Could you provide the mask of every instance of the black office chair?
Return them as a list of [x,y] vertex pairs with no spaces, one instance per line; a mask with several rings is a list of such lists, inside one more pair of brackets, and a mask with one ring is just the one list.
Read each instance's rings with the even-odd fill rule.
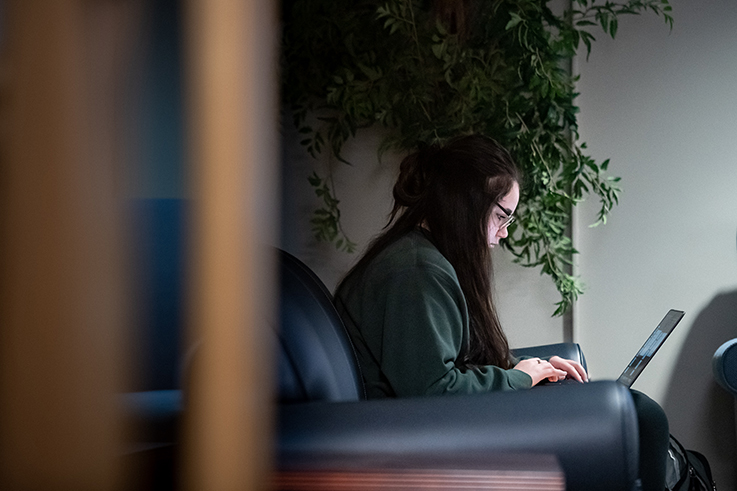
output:
[[[331,295],[313,272],[293,256],[280,250],[280,327],[277,331],[279,342],[279,392],[277,448],[279,465],[284,466],[293,461],[305,461],[315,456],[331,455],[378,460],[424,457],[438,463],[457,455],[488,456],[489,460],[501,454],[551,454],[556,456],[564,472],[568,490],[627,491],[634,489],[638,473],[638,433],[635,409],[628,389],[613,381],[592,382],[587,384],[536,388],[524,391],[498,392],[476,395],[370,400],[365,399],[359,366],[342,323],[333,306]],[[585,362],[577,344],[561,344],[521,350],[517,353],[545,356],[556,354]]]

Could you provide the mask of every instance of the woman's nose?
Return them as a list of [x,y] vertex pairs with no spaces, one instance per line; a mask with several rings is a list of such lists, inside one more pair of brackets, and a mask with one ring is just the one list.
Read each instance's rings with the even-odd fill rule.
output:
[[497,237],[502,238],[506,238],[508,235],[507,227],[501,227],[497,232]]

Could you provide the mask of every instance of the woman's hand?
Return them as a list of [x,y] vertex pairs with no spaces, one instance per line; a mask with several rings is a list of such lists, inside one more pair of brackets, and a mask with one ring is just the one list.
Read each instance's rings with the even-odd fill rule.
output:
[[556,368],[552,363],[538,358],[531,358],[519,362],[514,368],[528,374],[532,379],[532,384],[533,386],[546,379],[552,382],[564,379],[567,375],[567,372],[561,369]]
[[564,359],[558,356],[554,356],[550,358],[549,363],[559,370],[564,370],[567,374],[567,378],[571,378],[581,382],[588,382],[588,376],[582,365],[572,360]]

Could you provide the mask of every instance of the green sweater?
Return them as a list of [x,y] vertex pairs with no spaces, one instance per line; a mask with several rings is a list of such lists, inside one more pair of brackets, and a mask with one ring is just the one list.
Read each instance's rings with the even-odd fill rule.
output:
[[494,366],[485,366],[466,369],[456,367],[455,363],[465,339],[469,339],[469,321],[466,302],[453,267],[421,231],[413,231],[389,246],[370,262],[363,272],[350,274],[335,294],[336,306],[353,341],[366,385],[369,398],[432,395],[451,393],[465,394],[501,390],[531,388],[532,380],[528,375],[515,369],[507,370]]

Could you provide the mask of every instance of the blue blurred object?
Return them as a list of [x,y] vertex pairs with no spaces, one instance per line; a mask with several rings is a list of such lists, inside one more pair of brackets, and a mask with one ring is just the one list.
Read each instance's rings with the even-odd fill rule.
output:
[[118,402],[125,417],[127,433],[123,456],[128,478],[126,488],[144,490],[177,490],[176,445],[179,438],[181,417],[184,407],[181,387],[182,347],[184,319],[184,276],[186,272],[186,201],[179,199],[144,199],[132,201],[128,209],[132,244],[131,259],[132,296],[133,304],[131,329],[129,333],[131,382],[127,392],[118,396]]
[[138,375],[132,391],[172,390],[180,388],[180,357],[183,317],[183,307],[185,260],[185,201],[177,199],[147,199],[133,202],[131,206],[134,244],[133,261],[135,316],[138,328],[134,333],[134,367]]

